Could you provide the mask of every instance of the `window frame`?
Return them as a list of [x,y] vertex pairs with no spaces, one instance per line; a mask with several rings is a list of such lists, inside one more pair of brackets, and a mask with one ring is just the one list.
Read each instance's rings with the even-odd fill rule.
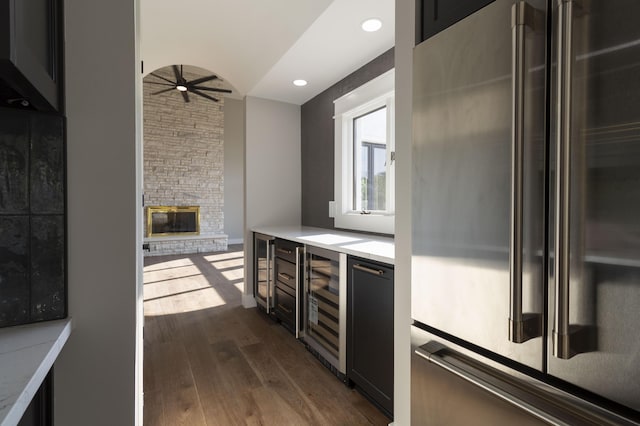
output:
[[[334,192],[335,205],[334,210],[335,227],[339,228],[390,234],[394,234],[395,210],[395,143],[394,139],[395,131],[395,108],[394,104],[395,86],[395,70],[391,70],[366,83],[334,101],[335,145]],[[365,214],[352,208],[354,193],[354,171],[356,167],[354,157],[354,143],[353,120],[383,107],[386,107],[387,120],[386,137],[387,146],[386,159],[387,180],[386,185],[386,211],[372,211]]]

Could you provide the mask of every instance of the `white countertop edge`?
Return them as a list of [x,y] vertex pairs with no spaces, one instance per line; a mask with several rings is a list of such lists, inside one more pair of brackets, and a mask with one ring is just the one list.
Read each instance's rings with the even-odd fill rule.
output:
[[[255,226],[252,231],[308,245],[327,249],[387,264],[394,265],[395,261],[394,242],[393,238],[352,232],[329,229],[303,226]],[[314,241],[307,239],[314,234],[320,234],[332,236],[339,238],[351,239],[354,241],[331,243],[326,243],[316,240]],[[353,245],[363,245],[359,248],[349,247]],[[367,243],[371,245],[371,249],[366,248]],[[374,247],[377,245],[381,247]]]
[[[71,318],[61,320],[49,321],[0,329],[0,340],[2,344],[0,355],[0,369],[3,373],[0,379],[0,426],[10,426],[18,424],[24,413],[64,346],[71,332]],[[18,371],[8,371],[3,364],[20,359],[29,360],[34,357],[38,360]],[[18,387],[18,389],[7,389],[7,383]],[[23,373],[25,380],[14,376]],[[12,342],[20,347],[11,348]],[[26,352],[33,356],[25,356]]]

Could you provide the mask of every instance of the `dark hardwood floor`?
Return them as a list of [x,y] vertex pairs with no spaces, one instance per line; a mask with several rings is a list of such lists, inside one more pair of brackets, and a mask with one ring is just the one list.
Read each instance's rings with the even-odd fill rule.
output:
[[144,424],[149,426],[200,425],[387,425],[390,421],[358,393],[342,383],[325,368],[285,329],[255,309],[246,309],[241,306],[241,295],[244,284],[242,246],[231,246],[227,252],[191,255],[150,257],[145,258],[144,279],[145,318],[144,347]]

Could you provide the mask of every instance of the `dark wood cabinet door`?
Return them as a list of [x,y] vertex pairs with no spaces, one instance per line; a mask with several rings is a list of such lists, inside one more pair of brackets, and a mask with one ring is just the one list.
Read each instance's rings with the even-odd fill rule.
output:
[[347,358],[347,375],[351,382],[391,417],[393,413],[393,374],[394,370],[393,339],[394,270],[392,266],[369,261],[354,257],[349,257],[348,264]]
[[421,42],[431,37],[496,0],[422,0],[421,5]]

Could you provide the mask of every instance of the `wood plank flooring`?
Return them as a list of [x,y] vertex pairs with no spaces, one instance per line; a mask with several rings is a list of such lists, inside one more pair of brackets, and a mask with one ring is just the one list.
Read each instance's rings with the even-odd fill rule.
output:
[[362,396],[342,383],[325,368],[285,329],[255,309],[244,309],[241,305],[241,294],[244,284],[242,246],[231,246],[227,252],[190,255],[145,257],[144,280],[145,337],[144,344],[144,424],[149,426],[278,425],[387,425],[390,421]]

